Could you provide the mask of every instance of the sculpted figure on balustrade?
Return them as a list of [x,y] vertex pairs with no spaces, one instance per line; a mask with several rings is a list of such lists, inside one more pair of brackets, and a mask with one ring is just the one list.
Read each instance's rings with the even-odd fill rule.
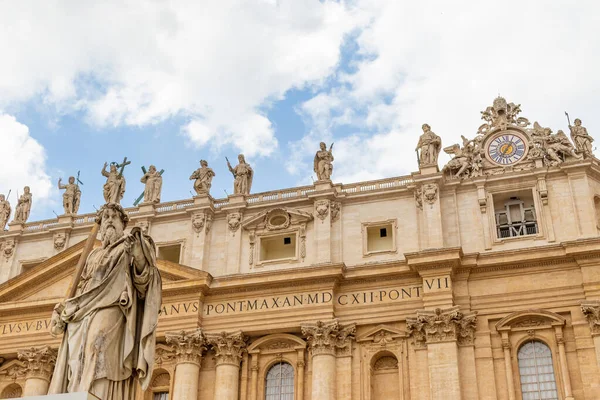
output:
[[251,189],[253,178],[253,170],[250,165],[246,162],[243,154],[238,154],[238,165],[232,167],[228,159],[227,162],[228,168],[234,177],[234,194],[241,194],[245,195],[249,194]]
[[582,121],[578,118],[574,120],[574,126],[569,125],[571,133],[571,137],[576,147],[578,153],[582,154],[585,159],[593,157],[592,143],[594,139],[589,135],[586,128],[582,126]]
[[212,180],[215,175],[214,171],[208,167],[208,164],[206,160],[200,160],[201,167],[196,170],[192,174],[189,179],[194,181],[194,190],[198,195],[203,194],[208,194],[210,190]]
[[32,202],[32,195],[29,186],[24,186],[24,192],[19,198],[15,211],[14,222],[19,223],[24,223],[28,220],[30,213]]
[[9,201],[5,199],[5,195],[4,194],[0,194],[0,231],[3,231],[10,217],[11,211],[11,207]]
[[75,177],[71,176],[68,181],[69,183],[65,185],[62,184],[62,178],[59,178],[58,183],[58,189],[60,190],[64,189],[65,191],[63,194],[63,206],[65,215],[72,215],[77,214],[80,205],[81,193],[79,186],[75,183]]
[[145,184],[144,195],[144,203],[160,203],[161,192],[162,186],[162,177],[154,165],[150,165],[148,170],[143,176],[140,181]]
[[332,152],[333,142],[328,150],[325,143],[321,141],[320,146],[320,150],[316,152],[314,159],[314,171],[317,175],[318,180],[330,180],[331,175],[333,170],[333,164],[334,158]]
[[422,126],[423,134],[421,135],[417,144],[416,150],[418,154],[419,161],[419,165],[437,165],[439,155],[441,148],[441,138],[433,132],[428,124],[423,124]]
[[111,163],[109,171],[106,171],[106,168],[109,164],[105,162],[102,171],[101,169],[101,174],[107,178],[106,182],[103,188],[103,193],[106,203],[120,203],[121,198],[122,199],[125,192],[126,182],[123,174],[118,171],[118,163]]

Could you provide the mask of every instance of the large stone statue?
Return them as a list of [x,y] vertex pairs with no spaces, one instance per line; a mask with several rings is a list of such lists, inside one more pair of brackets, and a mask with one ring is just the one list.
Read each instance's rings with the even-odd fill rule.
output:
[[71,176],[69,179],[69,183],[65,185],[62,184],[62,178],[59,178],[58,183],[58,189],[65,189],[65,192],[63,194],[63,205],[64,211],[66,215],[72,215],[77,214],[79,208],[81,196],[81,192],[78,185],[75,182],[75,177]]
[[11,209],[9,201],[5,199],[5,195],[4,194],[0,194],[0,231],[3,231],[10,217],[11,211]]
[[212,180],[215,175],[214,171],[208,167],[208,164],[206,160],[200,160],[201,167],[196,170],[192,174],[189,179],[191,180],[195,180],[194,185],[194,189],[198,195],[202,194],[206,194],[210,192],[211,184]]
[[161,192],[162,184],[162,177],[154,165],[150,165],[148,170],[141,179],[141,183],[145,183],[144,198],[144,203],[160,203]]
[[14,222],[21,223],[25,223],[28,219],[30,213],[32,202],[32,195],[29,186],[24,186],[24,193],[19,197],[17,205],[15,211]]
[[330,180],[331,175],[333,170],[333,164],[334,158],[332,152],[333,142],[330,147],[328,151],[324,142],[320,142],[320,150],[316,152],[314,159],[314,171],[317,175],[318,181],[325,180]]
[[592,143],[594,139],[589,135],[586,128],[581,125],[582,124],[581,120],[577,118],[574,122],[574,126],[569,125],[571,133],[571,137],[576,147],[578,152],[583,155],[584,158],[590,158],[593,156],[592,147]]
[[120,201],[123,197],[125,190],[126,182],[124,176],[118,170],[118,165],[115,163],[111,163],[109,172],[105,170],[109,163],[105,162],[101,173],[104,176],[108,178],[103,188],[103,192],[106,203],[120,203]]
[[422,127],[423,133],[420,137],[417,146],[416,150],[419,151],[420,149],[419,158],[419,165],[437,165],[437,164],[442,142],[440,137],[433,132],[428,124],[423,124]]
[[246,162],[243,154],[238,154],[238,160],[239,162],[237,166],[233,168],[227,159],[227,164],[229,169],[234,177],[234,194],[242,194],[246,195],[250,193],[253,177],[253,171],[250,165]]
[[583,156],[576,153],[575,149],[562,130],[559,130],[556,134],[550,135],[546,141],[546,150],[547,154],[551,161],[550,162],[551,165],[557,165],[565,161],[566,157],[571,156],[577,159],[581,159]]
[[98,213],[102,246],[93,250],[87,258],[75,296],[56,305],[51,319],[51,334],[58,335],[64,333],[48,394],[83,392],[89,392],[104,400],[133,400],[136,383],[133,379],[138,379],[144,391],[148,386],[153,372],[155,344],[155,334],[161,301],[162,283],[156,264],[155,246],[153,240],[142,232],[139,227],[135,227],[125,236],[124,231],[129,218],[119,204],[110,203],[103,206]]

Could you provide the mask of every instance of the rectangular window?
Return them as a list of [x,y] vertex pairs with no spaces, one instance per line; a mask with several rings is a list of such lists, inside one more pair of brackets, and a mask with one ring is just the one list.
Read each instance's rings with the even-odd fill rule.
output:
[[160,259],[176,263],[180,263],[181,249],[181,243],[170,245],[158,246],[158,251],[157,258]]
[[396,252],[396,247],[395,238],[396,220],[386,220],[388,221],[372,222],[363,223],[363,254],[367,255],[386,252]]
[[296,258],[296,233],[288,233],[280,235],[260,238],[260,259],[259,257],[260,262]]
[[169,392],[165,391],[161,391],[163,392],[154,392],[153,400],[169,400]]
[[510,193],[494,194],[493,200],[497,238],[500,239],[538,234],[539,232],[532,190],[523,190]]

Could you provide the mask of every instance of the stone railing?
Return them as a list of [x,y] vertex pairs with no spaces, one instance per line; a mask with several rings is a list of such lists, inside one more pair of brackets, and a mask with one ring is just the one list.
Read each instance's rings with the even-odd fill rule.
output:
[[[405,187],[413,182],[412,176],[403,176],[350,184],[335,185],[336,190],[347,195],[352,195],[375,191]],[[315,191],[315,187],[311,185],[287,189],[252,194],[246,197],[246,202],[251,205],[257,205],[263,203],[275,202],[290,199],[296,199],[307,198],[308,194]],[[183,200],[160,203],[155,206],[155,214],[167,214],[182,211],[194,205],[194,199],[183,199]],[[46,231],[59,224],[58,219],[49,219],[51,220],[36,221],[24,224],[23,231],[28,233],[41,232]],[[89,213],[73,216],[73,224],[76,226],[81,226],[93,223],[96,217],[96,213]],[[229,204],[229,198],[213,199],[213,206],[218,209]],[[130,216],[134,216],[141,211],[137,206],[124,209]]]
[[351,195],[357,193],[362,193],[371,191],[375,191],[385,189],[404,187],[414,182],[412,176],[404,176],[402,177],[389,178],[383,179],[370,181],[357,183],[353,184],[345,184],[341,185],[341,192]]

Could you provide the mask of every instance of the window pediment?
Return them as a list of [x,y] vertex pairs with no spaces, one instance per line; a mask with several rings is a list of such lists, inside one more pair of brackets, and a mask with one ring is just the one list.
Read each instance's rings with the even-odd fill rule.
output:
[[284,207],[277,207],[262,212],[250,217],[242,222],[242,227],[247,230],[258,230],[273,231],[286,229],[292,225],[298,225],[305,224],[313,219],[312,214],[292,208]]

